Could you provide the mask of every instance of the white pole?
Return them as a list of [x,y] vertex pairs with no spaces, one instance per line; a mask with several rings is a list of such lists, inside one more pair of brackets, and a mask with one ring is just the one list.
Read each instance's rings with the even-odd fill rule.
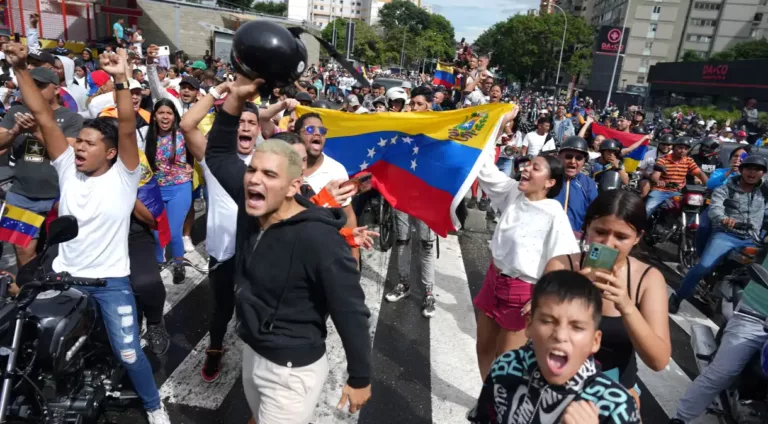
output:
[[562,39],[557,71],[555,83],[555,96],[558,97],[559,95],[559,91],[557,87],[559,80],[563,54],[565,40],[567,29],[567,16],[563,9],[559,6],[555,4],[551,5],[559,10],[560,10],[563,16],[565,21],[563,34]]
[[604,108],[607,108],[610,103],[611,96],[612,92],[617,69],[619,58],[621,54],[628,16],[631,4],[631,0],[627,0],[627,6],[624,19],[622,26],[622,33],[620,38],[619,47],[617,51],[612,75],[607,96],[606,101]]

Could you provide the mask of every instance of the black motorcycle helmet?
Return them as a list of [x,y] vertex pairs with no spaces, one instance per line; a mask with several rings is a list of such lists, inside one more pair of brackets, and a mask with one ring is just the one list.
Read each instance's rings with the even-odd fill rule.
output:
[[667,133],[658,138],[658,143],[659,145],[664,144],[674,144],[674,137],[671,133]]
[[707,156],[713,156],[719,154],[720,148],[720,143],[713,139],[706,137],[708,138],[703,138],[699,140],[701,145],[700,150],[701,153]]
[[621,152],[623,145],[619,141],[612,139],[606,139],[600,144],[599,149],[600,152],[606,151],[610,151]]
[[756,154],[751,154],[744,159],[739,166],[739,171],[744,167],[749,165],[762,167],[763,171],[766,172],[768,171],[768,161],[760,155]]
[[589,154],[588,145],[585,139],[581,137],[577,136],[570,136],[564,140],[560,147],[560,151],[568,150],[572,150],[581,152],[585,154]]
[[306,48],[298,36],[288,29],[276,23],[263,20],[246,22],[235,33],[233,39],[230,59],[235,71],[251,79],[264,79],[266,87],[282,87],[290,85],[301,77],[306,68],[308,57]]
[[673,143],[674,146],[683,145],[690,147],[688,148],[692,147],[692,141],[691,137],[683,136],[675,139]]
[[332,105],[332,104],[327,101],[323,100],[315,100],[311,105],[311,107],[315,108],[324,109],[329,109],[333,110],[334,109]]
[[637,125],[630,128],[630,133],[634,134],[638,134],[643,135],[647,134],[645,127],[641,125]]

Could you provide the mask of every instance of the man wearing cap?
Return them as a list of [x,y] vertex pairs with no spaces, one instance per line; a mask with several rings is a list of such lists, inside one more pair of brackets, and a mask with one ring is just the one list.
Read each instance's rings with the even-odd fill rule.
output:
[[295,99],[297,101],[303,106],[308,107],[310,107],[313,101],[312,97],[309,93],[305,92],[300,92],[296,94]]
[[[11,148],[15,159],[15,180],[6,197],[8,204],[32,211],[45,216],[51,209],[59,192],[58,176],[50,161],[45,148],[40,142],[42,135],[27,106],[19,105],[11,108],[0,123],[0,150]],[[70,144],[74,144],[83,123],[83,118],[78,114],[60,106],[56,96],[60,80],[53,70],[45,67],[31,69],[30,73],[36,85],[54,111],[56,121]],[[30,261],[36,254],[37,240],[33,240],[25,249],[16,245],[17,263],[20,266]]]
[[346,105],[346,111],[350,113],[360,114],[364,113],[368,113],[368,110],[362,107],[360,103],[358,95],[354,94],[350,94],[347,98]]
[[55,68],[55,63],[56,57],[52,54],[46,51],[42,50],[37,50],[29,53],[28,60],[27,64],[30,69],[37,67],[42,67]]
[[629,133],[630,131],[630,126],[631,122],[628,118],[627,115],[622,113],[617,118],[614,130],[615,129],[619,131]]
[[587,142],[580,136],[570,136],[564,140],[558,155],[565,165],[565,178],[563,186],[555,200],[561,203],[567,215],[573,231],[577,239],[581,238],[581,233],[588,207],[597,196],[597,186],[593,179],[581,172],[589,156],[589,150]]
[[561,104],[557,107],[553,122],[553,126],[555,134],[555,141],[558,146],[568,137],[575,135],[575,129],[571,120],[566,115],[565,105]]
[[729,127],[725,127],[722,131],[720,135],[719,140],[721,142],[733,142],[735,141],[733,137],[733,130]]
[[736,142],[740,143],[741,144],[750,144],[747,140],[748,135],[747,134],[744,130],[739,130],[736,134]]

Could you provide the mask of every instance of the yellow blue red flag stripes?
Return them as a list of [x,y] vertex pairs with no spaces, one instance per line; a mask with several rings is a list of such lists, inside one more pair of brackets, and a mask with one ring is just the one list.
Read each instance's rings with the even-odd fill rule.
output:
[[[607,139],[614,139],[620,142],[626,148],[641,140],[645,135],[618,131],[597,123],[592,123],[592,130],[593,136],[602,135]],[[623,160],[624,167],[627,172],[634,172],[646,154],[649,141],[646,139],[642,145],[628,153]]]
[[451,90],[456,84],[456,80],[453,67],[449,66],[442,65],[438,63],[436,68],[432,82],[433,85],[441,85]]
[[2,207],[2,216],[0,219],[0,241],[4,241],[26,248],[38,232],[45,219],[44,217],[33,212],[17,207],[5,203]]
[[484,150],[493,150],[503,115],[513,110],[511,104],[494,104],[446,112],[354,114],[324,109],[297,108],[299,115],[311,112],[319,113],[328,132],[324,152],[344,165],[350,175],[365,171],[373,174],[373,185],[395,208],[424,221],[430,228],[443,237],[458,226],[455,209],[479,171]]

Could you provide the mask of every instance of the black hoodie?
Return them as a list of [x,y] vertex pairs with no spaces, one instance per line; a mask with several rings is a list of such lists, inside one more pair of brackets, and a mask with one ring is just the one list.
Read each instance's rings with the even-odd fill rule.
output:
[[329,314],[333,320],[344,346],[348,364],[348,384],[355,389],[370,385],[370,364],[369,311],[365,304],[356,263],[347,244],[339,232],[346,220],[342,210],[317,207],[300,195],[295,200],[307,209],[260,232],[258,220],[245,214],[244,174],[246,166],[236,155],[239,118],[220,110],[207,139],[206,162],[212,174],[238,205],[235,279],[239,336],[258,354],[279,365],[298,367],[309,365],[321,358],[325,352],[326,322]]

